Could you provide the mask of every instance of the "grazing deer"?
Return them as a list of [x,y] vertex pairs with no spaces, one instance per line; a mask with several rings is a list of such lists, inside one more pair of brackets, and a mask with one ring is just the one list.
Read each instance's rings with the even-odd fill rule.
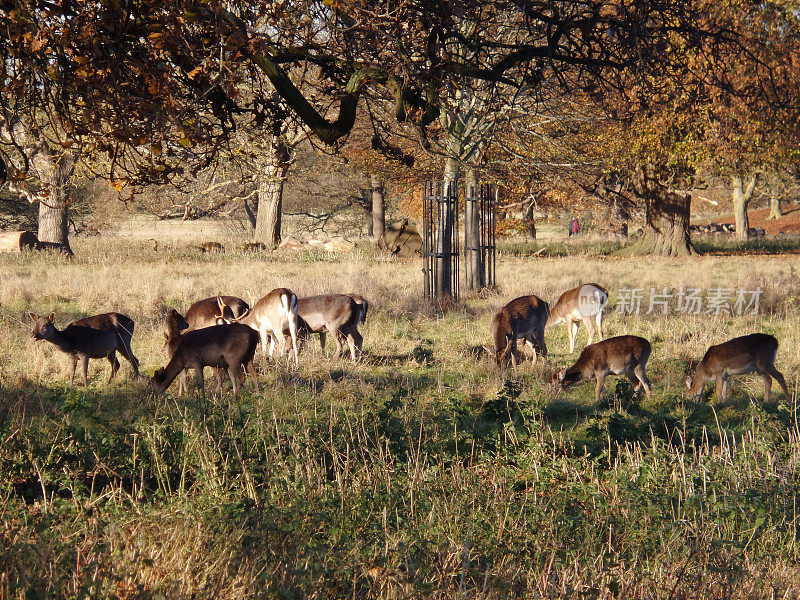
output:
[[218,296],[196,301],[186,310],[185,320],[193,330],[234,321],[249,310],[249,305],[240,298],[232,296]]
[[772,335],[757,333],[735,338],[723,343],[710,346],[698,366],[693,377],[687,378],[688,397],[693,398],[701,396],[706,383],[716,377],[716,395],[724,402],[727,396],[729,375],[736,375],[754,372],[762,376],[765,386],[765,403],[770,401],[772,382],[773,378],[778,381],[787,399],[791,398],[784,377],[776,368],[774,364],[778,348],[778,340]]
[[646,373],[646,364],[651,353],[651,345],[649,341],[640,337],[628,335],[609,338],[587,346],[581,353],[574,365],[566,370],[561,370],[557,375],[563,389],[567,389],[585,379],[596,377],[596,389],[595,394],[596,402],[600,402],[605,379],[608,374],[625,375],[632,383],[636,384],[635,392],[644,387],[648,400],[651,393],[651,386]]
[[297,327],[301,331],[306,330],[307,334],[314,333],[319,334],[322,352],[324,357],[327,333],[333,333],[337,348],[334,358],[338,358],[342,353],[345,339],[350,349],[351,361],[357,362],[363,343],[363,338],[358,329],[358,324],[364,318],[366,303],[360,305],[349,295],[332,294],[334,295],[320,295],[302,298],[298,299],[298,321],[304,325]]
[[276,288],[260,299],[247,312],[233,320],[248,326],[259,332],[263,352],[266,353],[268,338],[279,342],[279,351],[278,356],[283,356],[286,343],[283,333],[284,329],[288,328],[295,360],[295,366],[299,365],[298,356],[297,323],[298,309],[298,300],[295,294],[286,288]]
[[574,351],[579,323],[583,322],[588,330],[588,345],[592,345],[595,331],[599,332],[599,339],[603,340],[602,322],[604,309],[608,301],[608,292],[602,287],[594,283],[588,283],[567,291],[561,295],[550,313],[546,328],[556,326],[562,323],[566,323],[571,355]]
[[[152,390],[160,393],[166,390],[176,377],[186,369],[191,368],[195,370],[196,380],[202,394],[204,394],[204,383],[203,368],[209,366],[227,370],[233,385],[234,398],[238,398],[239,389],[245,378],[241,373],[244,365],[253,380],[256,392],[258,392],[258,382],[252,361],[259,338],[258,334],[250,327],[238,323],[218,325],[186,332],[170,340],[171,357],[167,366],[156,371],[150,384]],[[217,393],[221,388],[222,378],[217,376]]]
[[365,325],[367,316],[368,306],[368,302],[363,296],[356,294],[345,294],[354,300],[359,306],[361,312],[359,322]]
[[31,336],[36,340],[46,340],[71,357],[70,385],[74,385],[74,377],[78,359],[82,360],[82,367],[84,387],[88,387],[88,362],[90,358],[107,358],[111,366],[110,383],[119,368],[120,364],[116,357],[117,351],[129,361],[134,371],[134,378],[139,376],[139,360],[132,354],[131,341],[134,330],[134,322],[127,316],[117,313],[107,313],[93,316],[78,320],[70,324],[63,330],[58,330],[54,324],[55,314],[51,313],[49,317],[39,316],[31,312],[29,315],[34,324]]
[[496,364],[500,367],[504,365],[510,352],[515,375],[517,371],[518,354],[517,340],[523,338],[534,351],[534,364],[538,353],[547,359],[547,350],[544,337],[544,330],[549,314],[549,304],[534,295],[516,298],[504,306],[493,318],[490,329],[490,333],[494,343]]

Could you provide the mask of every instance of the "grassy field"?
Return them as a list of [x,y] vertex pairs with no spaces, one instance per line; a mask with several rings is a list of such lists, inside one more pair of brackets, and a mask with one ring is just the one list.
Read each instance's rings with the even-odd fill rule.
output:
[[[800,312],[800,255],[710,256],[686,259],[617,259],[604,246],[564,245],[535,258],[523,244],[504,244],[498,263],[499,291],[466,298],[442,312],[422,300],[420,263],[395,261],[363,249],[345,255],[244,253],[202,254],[175,234],[157,251],[146,238],[120,235],[75,240],[73,260],[48,254],[0,257],[0,599],[13,598],[795,598],[800,597],[797,497],[800,453],[797,407]],[[371,301],[362,362],[324,359],[316,346],[302,354],[299,369],[271,365],[258,354],[262,392],[256,396],[249,381],[237,403],[230,392],[205,397],[148,396],[146,379],[132,381],[127,363],[110,385],[106,361],[92,361],[89,390],[70,389],[65,382],[66,360],[44,342],[33,345],[27,312],[55,313],[58,327],[81,316],[115,310],[136,320],[133,348],[146,376],[166,363],[162,334],[166,311],[220,292],[255,300],[278,285],[302,294],[357,291]],[[592,383],[564,393],[549,383],[554,370],[571,364],[565,328],[547,331],[549,361],[522,365],[518,378],[498,371],[486,354],[490,316],[511,298],[531,292],[552,303],[563,290],[594,280],[610,290],[613,306],[633,287],[643,290],[642,313],[648,310],[650,287],[661,293],[682,288],[761,290],[758,315],[676,314],[642,314],[608,313],[606,335],[643,335],[654,344],[648,370],[654,388],[651,400],[634,395],[627,381],[608,378],[605,399],[597,406]],[[786,399],[774,385],[772,402],[765,405],[760,377],[734,377],[727,402],[717,402],[710,385],[701,402],[683,399],[685,376],[710,344],[756,330],[774,334],[781,343],[777,362],[794,396]]]

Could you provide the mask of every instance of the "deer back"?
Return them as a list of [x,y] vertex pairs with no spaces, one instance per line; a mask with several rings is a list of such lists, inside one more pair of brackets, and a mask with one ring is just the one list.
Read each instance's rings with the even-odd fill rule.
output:
[[587,308],[599,311],[603,309],[608,299],[608,293],[606,289],[595,283],[587,283],[566,291],[561,295],[551,310],[546,327],[552,327],[568,320],[575,321],[585,318],[580,309],[580,304],[582,300],[587,302]]
[[549,312],[549,305],[535,295],[518,297],[508,303],[497,312],[492,321],[490,332],[497,351],[503,349],[510,343],[514,343],[518,339],[539,330],[543,329],[548,318]]
[[247,311],[249,307],[247,303],[240,298],[231,296],[214,296],[196,302],[189,307],[186,312],[185,319],[189,326],[194,329],[198,329],[218,324],[223,320],[229,322],[233,321]]
[[276,288],[258,300],[250,310],[236,319],[237,322],[245,324],[257,330],[264,328],[277,333],[283,331],[284,327],[288,326],[289,319],[295,319],[298,311],[298,301],[296,295],[287,288]]
[[696,373],[708,378],[715,377],[726,372],[734,373],[746,371],[753,368],[761,369],[766,365],[773,366],[778,348],[778,342],[775,337],[767,334],[757,333],[739,337],[717,345],[713,345],[709,348],[698,366]]
[[306,297],[298,299],[298,316],[305,320],[311,332],[334,331],[350,325],[356,325],[361,319],[361,308],[351,296],[336,294],[330,295],[321,295]]
[[617,374],[630,372],[639,364],[645,365],[649,358],[652,348],[649,341],[637,336],[626,335],[609,338],[588,346],[583,350],[574,364],[564,372],[562,379],[564,387],[594,376],[599,372],[611,372]]

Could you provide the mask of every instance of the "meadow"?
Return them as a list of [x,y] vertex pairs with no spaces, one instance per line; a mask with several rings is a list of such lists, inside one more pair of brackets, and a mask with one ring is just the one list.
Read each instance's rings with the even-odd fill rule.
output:
[[[562,244],[533,257],[536,246],[504,242],[497,264],[499,289],[437,307],[422,298],[420,262],[400,262],[365,248],[338,255],[316,252],[203,254],[178,235],[154,248],[148,240],[129,235],[74,239],[72,260],[51,254],[0,256],[0,598],[35,598],[795,598],[800,597],[798,488],[800,452],[797,399],[800,358],[800,255],[715,255],[682,259],[618,258],[601,245]],[[280,285],[299,295],[358,292],[371,301],[361,363],[323,358],[315,342],[301,355],[299,368],[272,364],[257,353],[262,392],[256,395],[248,381],[237,403],[227,387],[221,396],[185,396],[147,394],[147,379],[131,380],[127,362],[110,384],[106,361],[91,361],[89,390],[66,385],[66,360],[46,343],[31,341],[28,311],[55,315],[59,328],[78,317],[109,311],[123,312],[137,323],[132,345],[145,376],[166,363],[162,334],[166,311],[218,293],[235,294],[251,302]],[[609,377],[603,402],[597,406],[591,382],[565,393],[549,382],[556,369],[572,364],[565,327],[547,330],[548,361],[523,362],[518,376],[498,370],[486,352],[492,313],[516,296],[533,293],[553,304],[562,291],[592,280],[612,292],[605,335],[636,334],[652,341],[650,401],[634,394],[628,381]],[[785,374],[793,398],[785,398],[774,385],[772,401],[765,405],[760,377],[734,377],[727,402],[718,402],[710,384],[701,400],[684,399],[685,377],[710,344],[753,331],[772,333],[781,342],[776,365]],[[668,314],[648,310],[650,288],[663,295],[682,289],[760,291],[757,315],[679,314],[672,296]],[[642,289],[641,314],[619,314],[614,309],[631,289]]]

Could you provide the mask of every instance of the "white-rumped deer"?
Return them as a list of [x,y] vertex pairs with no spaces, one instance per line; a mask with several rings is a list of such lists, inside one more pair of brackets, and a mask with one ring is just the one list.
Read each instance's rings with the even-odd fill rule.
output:
[[266,353],[269,339],[277,340],[279,347],[278,357],[283,356],[286,343],[283,333],[284,329],[289,330],[296,367],[299,363],[298,358],[297,324],[298,306],[298,300],[295,294],[286,288],[276,288],[260,299],[245,313],[234,320],[239,323],[244,324],[259,332],[260,339],[262,344],[262,350]]
[[651,353],[651,345],[649,341],[637,336],[626,335],[610,338],[587,346],[581,353],[575,364],[568,369],[560,371],[558,375],[562,389],[567,389],[583,380],[594,377],[596,381],[595,399],[600,402],[605,379],[608,374],[625,375],[632,383],[636,384],[635,392],[644,387],[648,400],[651,393],[651,386],[646,373],[646,365]]
[[[156,371],[151,382],[151,389],[159,393],[165,391],[178,375],[188,368],[195,369],[196,380],[202,394],[204,394],[204,383],[203,368],[209,366],[227,370],[233,385],[234,398],[238,398],[239,389],[244,380],[243,365],[250,374],[258,393],[258,382],[252,361],[259,338],[258,334],[250,327],[238,323],[218,325],[186,332],[174,338],[170,347],[171,357],[167,366]],[[217,393],[221,390],[222,378],[217,376]]]
[[134,321],[121,313],[106,313],[81,319],[69,324],[62,330],[58,330],[54,324],[55,313],[51,313],[49,317],[39,316],[31,312],[29,315],[33,323],[32,337],[36,340],[46,340],[55,345],[58,349],[71,357],[70,385],[74,385],[74,377],[78,359],[82,361],[83,385],[88,388],[88,362],[90,358],[107,358],[111,366],[110,382],[121,365],[115,356],[117,351],[130,362],[134,372],[134,377],[138,377],[139,360],[132,354],[131,341],[134,330]]
[[333,333],[337,348],[334,358],[338,358],[342,353],[345,340],[348,344],[352,362],[357,362],[363,343],[363,338],[358,329],[358,324],[365,318],[366,304],[360,305],[349,295],[332,294],[306,297],[298,299],[298,322],[303,324],[297,328],[301,331],[307,329],[308,334],[313,333],[319,334],[322,352],[324,357],[327,333]]
[[599,339],[603,341],[603,332],[602,327],[603,313],[608,301],[608,292],[601,286],[595,283],[587,283],[564,292],[551,310],[546,329],[566,322],[570,349],[570,353],[574,353],[575,345],[579,323],[583,321],[588,331],[588,345],[592,345],[595,332],[599,333]]
[[494,345],[496,365],[502,367],[508,359],[509,352],[515,375],[517,371],[518,353],[517,339],[525,339],[525,343],[531,346],[534,351],[534,364],[536,360],[536,355],[540,353],[543,358],[547,359],[547,350],[544,337],[544,330],[549,314],[549,306],[546,302],[534,295],[517,297],[499,310],[493,318],[490,328],[490,332]]
[[765,388],[765,403],[770,401],[772,382],[773,378],[778,381],[787,399],[791,399],[784,377],[774,366],[778,348],[778,340],[771,335],[757,333],[735,338],[723,343],[710,346],[698,366],[693,377],[687,378],[688,397],[693,398],[701,396],[706,383],[712,379],[716,379],[716,395],[723,403],[727,396],[729,375],[745,374],[754,372],[763,377]]

